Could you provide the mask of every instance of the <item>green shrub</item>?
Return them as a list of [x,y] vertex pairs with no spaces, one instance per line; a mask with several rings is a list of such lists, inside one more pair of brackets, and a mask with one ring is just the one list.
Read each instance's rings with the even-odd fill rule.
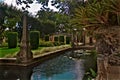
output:
[[84,64],[85,74],[83,80],[87,80],[90,79],[91,80],[91,79],[96,77],[97,73],[96,75],[97,71],[97,54],[95,50],[93,50],[89,52],[91,54],[89,55],[84,56],[85,61]]
[[57,41],[55,41],[54,44],[54,46],[60,46],[60,43]]
[[59,42],[60,45],[65,45],[65,43],[63,42]]
[[31,31],[30,34],[30,39],[31,49],[37,49],[39,46],[39,38],[40,34],[39,31]]
[[66,44],[70,44],[71,38],[72,37],[66,37]]
[[49,41],[49,35],[46,35],[45,37],[45,41]]
[[44,41],[40,40],[39,46],[42,47],[50,47],[54,46],[53,42],[48,41]]
[[8,43],[7,42],[3,42],[0,46],[1,47],[8,47]]
[[8,48],[16,48],[17,46],[18,33],[16,32],[9,32],[7,36],[8,38]]

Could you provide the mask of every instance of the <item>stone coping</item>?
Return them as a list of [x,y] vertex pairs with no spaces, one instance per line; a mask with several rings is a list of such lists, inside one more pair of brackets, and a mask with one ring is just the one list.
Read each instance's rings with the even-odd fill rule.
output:
[[37,65],[43,61],[47,60],[53,57],[55,57],[55,56],[65,52],[66,51],[71,50],[84,49],[89,49],[87,50],[92,49],[94,49],[94,46],[82,46],[79,48],[66,48],[58,50],[57,50],[50,52],[45,53],[40,55],[33,56],[33,59],[30,61],[26,63],[18,63],[16,60],[16,58],[0,58],[0,67],[1,65],[5,65],[8,66],[6,65],[13,66],[26,66],[33,65],[31,66]]
[[52,57],[64,52],[65,51],[73,49],[71,48],[65,48],[63,49],[58,50],[50,52],[49,52],[39,55],[33,57],[32,61],[25,63],[18,63],[16,60],[16,58],[0,58],[0,66],[3,66],[1,65],[6,66],[21,66],[25,67],[26,66],[31,66],[29,65],[33,66],[37,65],[43,61],[44,61],[51,58]]
[[74,49],[81,49],[94,50],[95,49],[95,45],[82,45],[80,46],[74,46]]

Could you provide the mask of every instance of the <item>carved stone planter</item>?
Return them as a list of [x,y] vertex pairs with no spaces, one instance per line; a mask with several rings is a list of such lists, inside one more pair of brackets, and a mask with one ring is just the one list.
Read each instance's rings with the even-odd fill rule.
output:
[[[118,68],[116,68],[112,69],[111,66],[116,66],[116,65],[120,67],[120,26],[112,26],[114,27],[109,27],[106,29],[105,29],[98,31],[100,35],[101,34],[102,36],[100,40],[99,38],[96,46],[96,49],[98,53],[97,65],[98,67],[98,75],[96,80],[119,80],[119,77],[118,79],[113,76],[114,77],[111,77],[114,71],[117,71]],[[110,79],[111,78],[113,79]]]

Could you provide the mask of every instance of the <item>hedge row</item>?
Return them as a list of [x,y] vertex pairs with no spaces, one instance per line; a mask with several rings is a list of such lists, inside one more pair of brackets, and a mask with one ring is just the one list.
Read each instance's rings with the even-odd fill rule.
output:
[[38,31],[31,31],[30,34],[30,39],[31,49],[37,49],[39,46],[39,40],[40,32]]
[[[66,37],[66,38],[63,36],[58,36],[60,37],[56,36],[54,38],[54,42],[50,42],[49,40],[49,36],[47,36],[49,35],[45,36],[45,41],[40,41],[39,43],[40,32],[38,31],[31,31],[30,34],[30,39],[31,49],[37,49],[39,46],[44,47],[42,46],[46,47],[53,46],[57,46],[66,44],[70,44],[71,38],[72,37]],[[9,32],[8,35],[8,47],[11,48],[16,48],[17,47],[17,43],[18,39],[17,40],[18,34],[17,32]]]
[[16,48],[17,46],[18,34],[17,32],[8,32],[8,36],[7,34],[8,40],[8,48]]

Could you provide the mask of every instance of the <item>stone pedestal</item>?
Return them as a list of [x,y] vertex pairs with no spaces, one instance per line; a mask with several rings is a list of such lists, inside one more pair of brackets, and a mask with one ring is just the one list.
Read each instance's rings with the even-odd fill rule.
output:
[[105,56],[100,54],[100,56],[99,54],[97,59],[98,71],[98,75],[96,80],[108,80],[108,72],[109,74],[108,65],[109,67],[108,62],[108,57]]
[[17,61],[22,63],[26,63],[31,61],[33,57],[33,55],[30,48],[29,37],[27,25],[26,19],[26,15],[24,15],[23,20],[23,27],[22,38],[20,46],[20,50],[18,54],[17,55]]
[[[98,75],[96,80],[119,80],[119,78],[117,78],[113,79],[115,75],[112,73],[116,70],[111,68],[109,67],[112,66],[120,66],[120,26],[114,26],[112,27],[107,28],[109,29],[104,30],[104,29],[102,30],[104,37],[103,36],[104,40],[103,38],[100,43],[100,41],[97,42],[98,44],[96,48],[97,52],[101,54],[98,54],[97,64],[98,68]],[[113,78],[110,76],[114,75]],[[117,67],[116,69],[117,72]]]

